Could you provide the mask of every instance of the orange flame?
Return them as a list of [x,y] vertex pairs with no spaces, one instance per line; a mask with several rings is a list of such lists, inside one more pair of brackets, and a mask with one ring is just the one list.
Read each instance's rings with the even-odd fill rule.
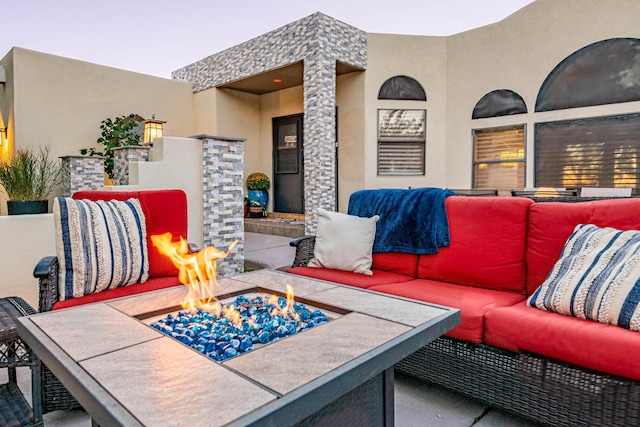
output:
[[[234,305],[223,305],[217,301],[214,291],[217,284],[216,276],[217,272],[216,261],[229,255],[232,250],[238,242],[237,240],[232,243],[225,252],[210,246],[206,247],[196,253],[191,252],[187,242],[181,237],[179,242],[172,242],[173,238],[171,233],[151,236],[152,243],[160,253],[168,257],[179,270],[178,278],[188,289],[187,295],[181,304],[183,309],[195,312],[198,307],[219,317],[223,316],[238,328],[242,328],[243,322],[240,312]],[[266,303],[270,305],[271,315],[280,315],[300,321],[300,315],[294,311],[294,292],[292,286],[287,283],[286,304],[282,308],[278,303],[278,296],[272,294]],[[243,320],[249,326],[255,326],[255,316]]]
[[237,240],[232,243],[225,252],[211,246],[208,246],[196,253],[190,252],[188,244],[181,236],[179,242],[172,242],[173,237],[171,233],[151,236],[151,241],[160,253],[168,257],[179,270],[179,281],[188,286],[188,293],[181,306],[186,310],[194,311],[198,307],[211,311],[220,312],[219,304],[211,304],[215,300],[214,289],[217,284],[216,276],[217,272],[216,265],[216,260],[228,256],[238,242]]

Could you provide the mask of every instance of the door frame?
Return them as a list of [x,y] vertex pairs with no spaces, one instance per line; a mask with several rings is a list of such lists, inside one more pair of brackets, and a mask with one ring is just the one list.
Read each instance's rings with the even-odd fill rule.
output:
[[278,135],[278,125],[287,120],[295,121],[299,120],[300,125],[298,130],[299,140],[297,147],[299,151],[298,156],[299,165],[298,172],[300,176],[299,180],[301,192],[300,196],[302,204],[301,209],[303,215],[305,212],[305,197],[304,166],[304,113],[298,113],[289,115],[276,117],[272,117],[272,139],[271,143],[272,151],[272,170],[274,179],[273,194],[273,209],[276,213],[277,187],[276,189],[277,181],[277,152],[276,147]]

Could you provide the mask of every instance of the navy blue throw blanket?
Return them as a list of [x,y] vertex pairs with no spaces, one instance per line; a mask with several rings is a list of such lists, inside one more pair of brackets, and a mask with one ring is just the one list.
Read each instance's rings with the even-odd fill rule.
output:
[[436,188],[419,188],[406,190],[394,189],[363,190],[353,193],[350,198],[348,209],[348,214],[363,217],[370,217],[374,215],[379,215],[373,249],[373,253],[394,252],[401,252],[415,254],[433,254],[438,252],[438,247],[449,246],[449,230],[445,204],[446,196],[457,194],[451,190]]

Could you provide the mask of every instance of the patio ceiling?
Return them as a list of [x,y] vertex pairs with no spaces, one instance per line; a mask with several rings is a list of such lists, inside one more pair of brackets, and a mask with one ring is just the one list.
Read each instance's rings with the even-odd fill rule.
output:
[[[220,88],[227,88],[260,95],[292,87],[298,86],[303,84],[303,60],[290,65],[269,71],[229,83],[218,86]],[[336,61],[336,75],[341,75],[362,70],[358,68]],[[281,79],[281,82],[275,82],[274,79]]]

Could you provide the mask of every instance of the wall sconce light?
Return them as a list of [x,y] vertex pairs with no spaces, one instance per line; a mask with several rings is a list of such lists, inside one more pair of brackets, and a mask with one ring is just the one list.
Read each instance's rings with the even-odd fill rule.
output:
[[7,129],[5,126],[4,128],[0,128],[0,146],[2,146],[7,140]]
[[156,120],[154,115],[152,115],[152,119],[147,119],[143,121],[144,126],[143,135],[143,143],[148,144],[152,143],[155,138],[163,136],[163,124],[167,122],[164,121]]

